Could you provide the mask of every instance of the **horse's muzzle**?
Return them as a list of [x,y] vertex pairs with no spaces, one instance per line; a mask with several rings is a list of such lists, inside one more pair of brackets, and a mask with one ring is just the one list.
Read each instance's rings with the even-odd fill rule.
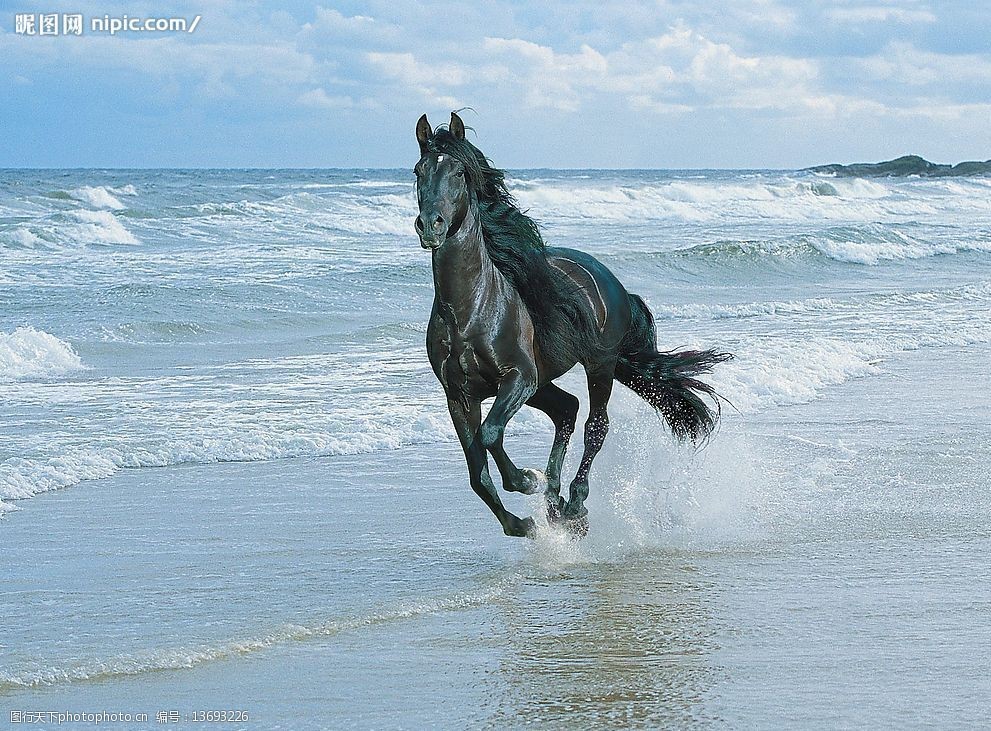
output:
[[446,239],[446,229],[443,219],[439,216],[436,217],[435,223],[430,232],[425,231],[422,216],[418,216],[415,220],[414,227],[419,237],[422,248],[426,250],[434,250],[440,247]]

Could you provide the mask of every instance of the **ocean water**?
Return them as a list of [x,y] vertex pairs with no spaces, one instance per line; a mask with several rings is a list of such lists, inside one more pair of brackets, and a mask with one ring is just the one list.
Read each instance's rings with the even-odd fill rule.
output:
[[[676,446],[647,407],[619,386],[610,405],[612,431],[591,475],[590,536],[580,543],[545,529],[535,542],[508,540],[467,485],[462,457],[422,346],[432,293],[429,257],[414,239],[412,173],[404,170],[0,170],[0,558],[0,711],[148,713],[121,726],[152,729],[158,711],[245,710],[249,721],[197,726],[224,728],[983,728],[991,711],[991,420],[991,178],[844,180],[788,171],[512,171],[508,184],[554,244],[583,249],[603,260],[655,312],[661,347],[713,346],[736,354],[709,379],[728,400],[719,432],[702,451]],[[506,447],[524,465],[542,467],[552,434],[544,416],[525,408],[511,426]],[[513,495],[505,499],[520,515],[540,510],[539,499]],[[584,397],[582,374],[573,371],[561,385]]]

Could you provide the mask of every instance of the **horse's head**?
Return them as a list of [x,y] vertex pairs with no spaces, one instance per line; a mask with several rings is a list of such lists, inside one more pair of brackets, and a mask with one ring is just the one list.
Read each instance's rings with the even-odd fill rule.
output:
[[419,145],[421,157],[414,169],[419,210],[415,225],[423,249],[434,250],[443,245],[450,235],[456,232],[463,222],[469,206],[470,196],[465,165],[453,155],[445,152],[444,137],[450,137],[457,142],[464,141],[465,129],[463,122],[456,113],[452,113],[449,128],[434,134],[425,114],[421,116],[416,127],[416,135]]

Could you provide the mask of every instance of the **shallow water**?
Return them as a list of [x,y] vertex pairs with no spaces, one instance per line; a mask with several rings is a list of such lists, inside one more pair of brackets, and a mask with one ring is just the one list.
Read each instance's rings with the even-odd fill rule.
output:
[[[991,348],[991,205],[987,180],[842,181],[781,172],[538,171],[513,173],[513,189],[544,225],[549,242],[586,249],[604,260],[656,313],[662,346],[713,345],[737,354],[712,380],[733,401],[713,442],[697,454],[674,446],[644,405],[620,388],[611,405],[612,433],[592,473],[591,534],[581,544],[546,531],[534,544],[507,540],[465,484],[463,461],[421,346],[431,295],[429,260],[409,234],[415,212],[406,171],[7,171],[0,179],[0,410],[5,439],[0,453],[0,542],[5,630],[0,641],[0,709],[147,712],[170,710],[245,709],[249,728],[593,727],[980,728],[991,711],[991,626],[988,365]],[[523,413],[507,443],[522,464],[541,465],[551,435],[541,415]],[[531,498],[511,497],[520,514],[540,507]],[[583,379],[570,373],[563,385],[581,394]]]

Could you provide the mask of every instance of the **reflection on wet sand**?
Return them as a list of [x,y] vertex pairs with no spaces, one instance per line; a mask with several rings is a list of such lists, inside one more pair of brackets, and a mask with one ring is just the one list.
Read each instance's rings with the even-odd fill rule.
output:
[[513,602],[504,604],[507,646],[496,677],[490,678],[492,699],[500,699],[485,723],[488,727],[503,728],[527,724],[540,728],[591,728],[639,726],[672,727],[707,727],[719,719],[707,710],[707,701],[722,671],[712,663],[716,632],[709,609],[715,587],[700,576],[684,555],[657,552],[615,563],[576,565],[561,571],[532,570]]

